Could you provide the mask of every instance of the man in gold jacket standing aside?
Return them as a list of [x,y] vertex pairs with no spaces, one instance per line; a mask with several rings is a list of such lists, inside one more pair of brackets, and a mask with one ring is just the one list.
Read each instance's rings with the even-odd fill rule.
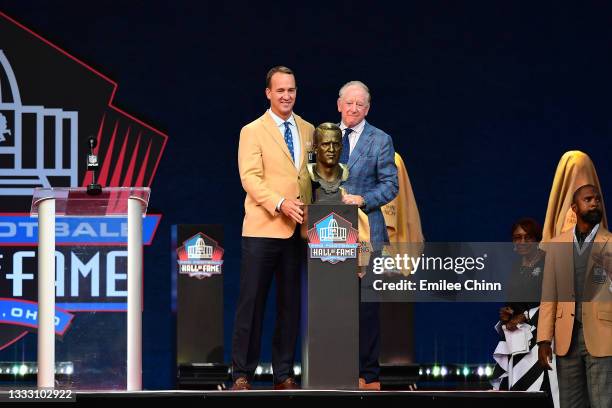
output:
[[312,148],[313,126],[293,113],[297,90],[295,76],[288,67],[276,66],[269,71],[266,78],[266,95],[271,107],[259,118],[243,127],[240,136],[238,162],[241,181],[246,194],[243,227],[240,291],[235,318],[232,347],[233,390],[248,390],[258,363],[261,343],[261,332],[266,300],[272,279],[276,277],[277,313],[272,348],[272,361],[275,389],[294,389],[298,387],[293,377],[294,356],[299,328],[300,304],[300,278],[301,240],[298,227],[303,221],[303,202],[310,202],[310,181],[306,168],[308,153]]
[[576,216],[576,227],[562,233],[543,246],[546,253],[546,258],[537,332],[539,362],[548,369],[552,356],[551,344],[554,338],[554,350],[557,357],[557,372],[561,408],[587,407],[596,408],[612,407],[612,234],[601,225],[603,216],[601,194],[596,186],[587,183],[574,191],[571,207]]

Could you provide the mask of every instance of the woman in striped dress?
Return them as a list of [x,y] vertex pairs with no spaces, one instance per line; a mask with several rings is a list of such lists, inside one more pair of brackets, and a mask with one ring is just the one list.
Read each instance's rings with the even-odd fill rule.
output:
[[[497,390],[526,391],[545,391],[553,403],[555,407],[559,407],[556,371],[547,371],[538,362],[538,347],[536,343],[537,334],[536,332],[540,297],[545,255],[537,246],[542,237],[542,229],[535,220],[528,218],[523,218],[512,226],[512,238],[515,252],[520,256],[520,260],[514,265],[511,285],[509,289],[509,293],[513,301],[500,309],[500,320],[495,327],[500,336],[500,340],[494,353],[496,364],[493,375],[492,386]],[[506,340],[508,336],[520,338],[527,343],[523,350]],[[525,337],[515,335],[522,332]]]

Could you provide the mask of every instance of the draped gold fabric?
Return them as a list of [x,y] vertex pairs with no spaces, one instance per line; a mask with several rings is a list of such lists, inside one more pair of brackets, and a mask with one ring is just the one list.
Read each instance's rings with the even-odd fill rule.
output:
[[580,151],[567,151],[561,158],[557,167],[553,182],[552,188],[550,193],[544,225],[542,242],[546,242],[550,240],[554,237],[573,228],[576,224],[576,215],[571,209],[572,198],[575,190],[584,185],[591,184],[597,187],[602,195],[602,202],[603,216],[601,224],[604,228],[608,228],[606,215],[600,183],[593,163],[588,155]]
[[[383,213],[389,236],[389,241],[391,245],[391,249],[398,249],[392,244],[405,243],[417,244],[424,242],[424,237],[422,231],[420,217],[410,180],[403,160],[399,154],[395,152],[395,161],[398,171],[399,192],[396,198],[381,208]],[[369,226],[367,215],[359,210],[359,232],[360,240],[363,244],[365,240],[369,240]],[[420,256],[420,246],[410,247],[412,253],[408,256]],[[360,265],[367,265],[367,257],[362,256],[360,260]]]
[[420,216],[408,174],[403,160],[399,154],[395,152],[395,161],[398,171],[399,192],[396,198],[381,208],[385,219],[390,243],[422,243],[424,239],[421,226]]

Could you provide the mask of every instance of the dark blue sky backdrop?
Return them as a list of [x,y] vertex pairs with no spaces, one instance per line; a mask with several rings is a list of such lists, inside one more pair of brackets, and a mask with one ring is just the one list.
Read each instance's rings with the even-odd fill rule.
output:
[[[407,165],[420,211],[425,235],[428,241],[499,241],[509,239],[509,227],[518,217],[529,215],[543,221],[556,164],[566,150],[579,149],[588,153],[596,164],[605,198],[612,180],[610,99],[612,94],[612,10],[605,1],[585,4],[520,2],[371,2],[359,1],[318,2],[74,1],[2,1],[0,9],[119,83],[115,104],[167,133],[171,137],[153,185],[151,208],[165,214],[153,247],[146,250],[144,371],[146,388],[167,388],[173,384],[172,360],[174,329],[170,306],[170,225],[176,223],[222,223],[225,228],[226,352],[228,356],[239,270],[239,248],[244,194],[239,181],[236,160],[240,127],[261,115],[268,105],[264,93],[266,71],[273,65],[284,64],[295,70],[299,89],[295,111],[314,124],[339,120],[336,108],[337,91],[344,82],[358,78],[370,86],[373,99],[368,121],[388,132]],[[416,357],[418,362],[490,362],[495,340],[496,304],[449,305],[422,304],[416,306]],[[269,311],[263,358],[269,359],[273,311]]]

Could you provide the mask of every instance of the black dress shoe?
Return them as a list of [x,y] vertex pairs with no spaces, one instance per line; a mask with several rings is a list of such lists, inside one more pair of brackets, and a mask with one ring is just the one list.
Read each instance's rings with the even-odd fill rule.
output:
[[297,384],[293,378],[290,377],[288,378],[282,382],[274,385],[274,390],[291,390],[300,389],[299,385]]
[[232,391],[249,390],[253,389],[247,378],[243,377],[238,377],[234,382],[231,388]]

